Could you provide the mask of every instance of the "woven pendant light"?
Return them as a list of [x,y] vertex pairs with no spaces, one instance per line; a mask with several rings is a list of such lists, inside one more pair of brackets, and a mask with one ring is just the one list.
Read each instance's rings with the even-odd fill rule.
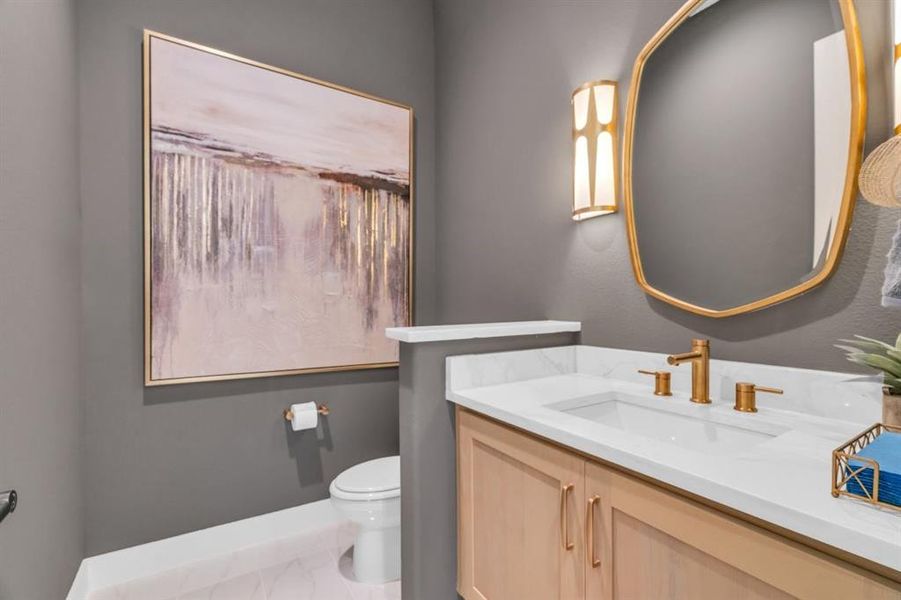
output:
[[894,121],[894,136],[877,147],[864,161],[858,177],[859,189],[864,198],[874,204],[885,207],[901,207],[901,77],[899,71],[901,51],[901,1],[893,0],[891,6],[893,29],[893,42],[894,46],[893,57]]
[[901,135],[895,135],[875,149],[864,161],[859,174],[858,181],[860,191],[866,200],[874,204],[885,207],[901,207]]

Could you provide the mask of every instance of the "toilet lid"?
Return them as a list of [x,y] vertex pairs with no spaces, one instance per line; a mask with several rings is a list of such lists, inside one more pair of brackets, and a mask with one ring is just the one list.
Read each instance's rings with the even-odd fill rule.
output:
[[349,468],[336,477],[333,483],[334,487],[343,492],[355,494],[365,494],[398,490],[400,486],[400,456],[390,456],[361,463]]

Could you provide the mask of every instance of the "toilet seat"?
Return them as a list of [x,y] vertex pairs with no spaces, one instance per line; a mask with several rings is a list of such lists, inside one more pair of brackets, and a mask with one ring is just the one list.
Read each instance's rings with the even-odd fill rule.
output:
[[396,498],[400,496],[400,456],[391,456],[372,460],[358,464],[344,471],[333,480],[330,486],[330,495],[341,500],[358,501],[369,501]]

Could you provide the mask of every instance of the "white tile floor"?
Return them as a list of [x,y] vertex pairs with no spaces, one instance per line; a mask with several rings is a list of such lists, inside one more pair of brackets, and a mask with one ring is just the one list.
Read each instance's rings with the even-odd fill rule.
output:
[[312,533],[243,549],[237,552],[94,592],[88,600],[401,600],[400,581],[379,585],[363,584],[353,580],[352,559],[353,526],[349,523],[340,523]]

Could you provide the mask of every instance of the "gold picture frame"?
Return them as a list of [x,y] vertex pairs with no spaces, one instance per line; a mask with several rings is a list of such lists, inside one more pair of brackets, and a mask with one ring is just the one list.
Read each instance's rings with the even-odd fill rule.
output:
[[143,33],[143,95],[143,191],[144,319],[144,386],[153,386],[294,375],[301,374],[391,368],[398,366],[398,360],[379,362],[329,365],[306,368],[294,368],[159,378],[152,376],[152,334],[153,330],[152,313],[152,270],[151,189],[152,183],[151,46],[152,39],[159,39],[225,59],[363,98],[403,109],[408,112],[408,203],[408,231],[406,248],[406,295],[404,325],[412,325],[414,321],[414,294],[415,202],[415,116],[413,107],[347,87],[253,60],[151,30],[145,29]]
[[842,200],[836,227],[836,233],[823,266],[813,277],[797,285],[767,297],[738,306],[720,310],[700,306],[665,293],[649,283],[644,273],[638,246],[634,209],[632,161],[635,137],[635,124],[642,72],[650,56],[671,33],[681,25],[704,0],[688,0],[646,44],[636,58],[633,68],[626,110],[623,156],[623,189],[626,223],[632,269],[638,285],[649,295],[664,302],[695,314],[716,318],[724,318],[759,310],[799,296],[818,286],[831,277],[837,268],[846,244],[857,194],[857,176],[862,160],[867,109],[866,78],[862,42],[853,0],[837,0],[841,13],[849,59],[851,106],[849,149]]

